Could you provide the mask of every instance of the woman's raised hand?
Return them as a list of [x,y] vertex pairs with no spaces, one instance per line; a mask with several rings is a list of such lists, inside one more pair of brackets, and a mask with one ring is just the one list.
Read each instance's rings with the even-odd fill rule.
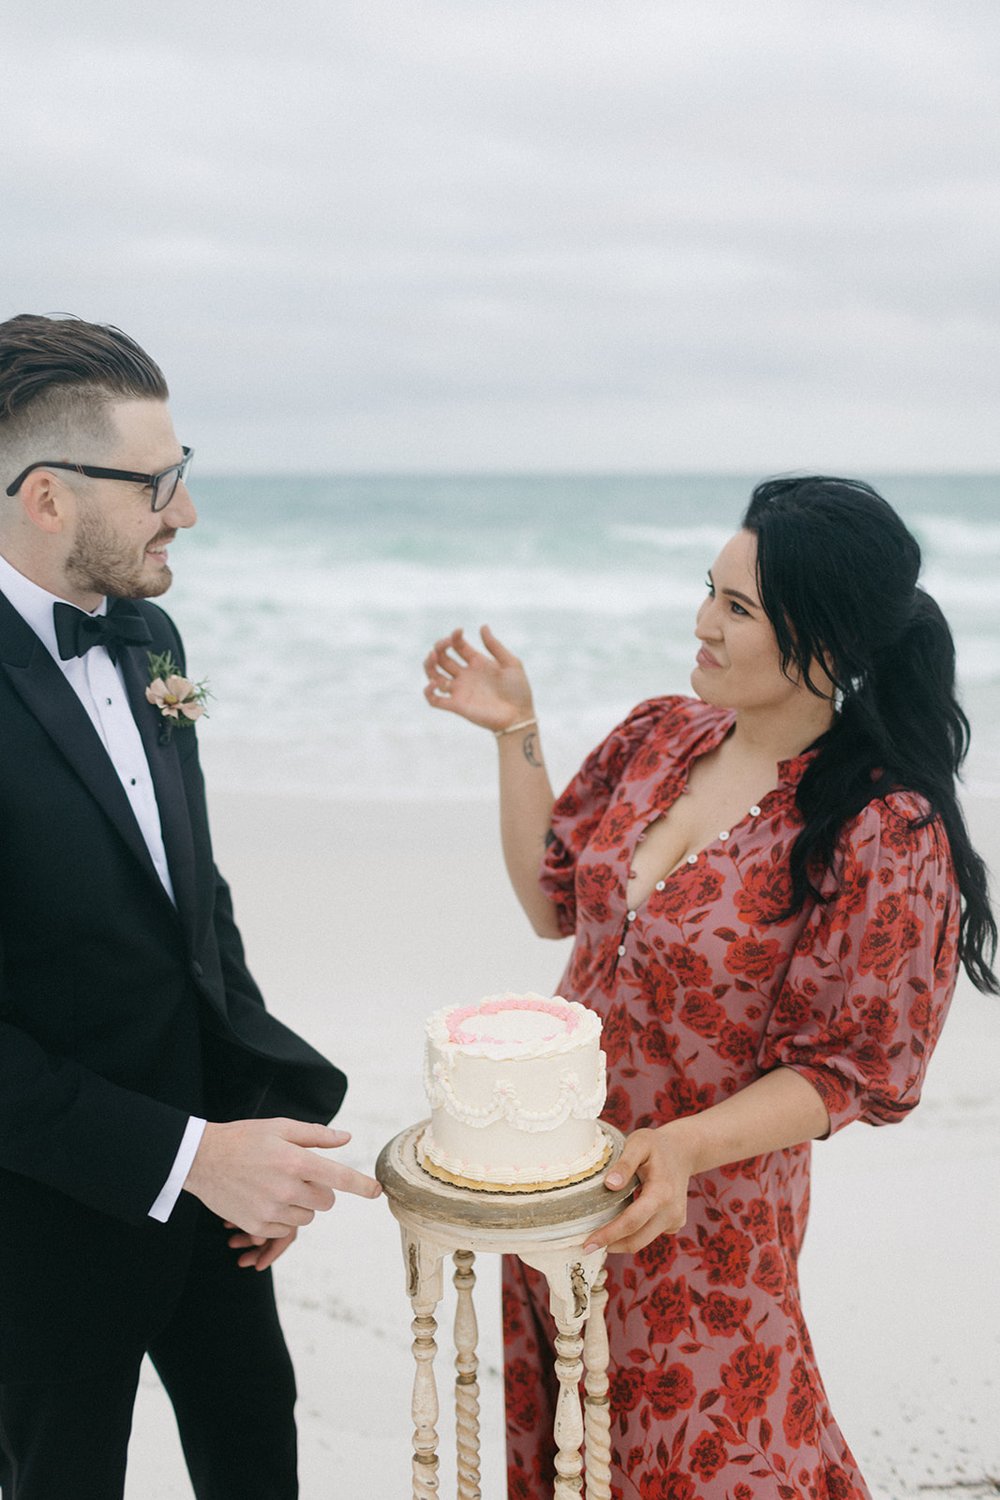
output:
[[480,631],[486,654],[469,645],[461,627],[436,643],[423,662],[428,681],[423,694],[431,705],[460,715],[474,724],[496,731],[517,723],[533,714],[531,689],[521,662],[505,647],[485,624]]

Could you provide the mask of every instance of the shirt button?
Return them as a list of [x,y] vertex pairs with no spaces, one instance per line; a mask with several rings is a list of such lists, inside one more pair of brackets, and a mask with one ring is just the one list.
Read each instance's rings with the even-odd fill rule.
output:
[[755,817],[760,815],[761,809],[759,805],[754,805],[749,809],[750,815]]
[[132,778],[130,780],[130,784],[133,786],[137,785],[136,784],[136,778]]
[[729,831],[725,830],[720,832],[719,837],[721,841],[726,841],[730,836]]
[[627,913],[627,919],[630,923],[635,920],[637,915],[636,911],[632,910]]
[[191,973],[195,978],[199,978],[203,977],[204,971],[202,965],[197,961],[193,961],[191,965]]
[[687,857],[687,862],[690,864],[695,864],[698,859],[698,854],[692,854]]
[[113,702],[112,698],[108,697],[107,699],[106,697],[106,705],[111,707]]
[[662,891],[665,887],[665,881],[661,880],[656,883],[655,890]]
[[617,951],[619,957],[623,957],[626,953],[626,949],[624,945],[619,946]]

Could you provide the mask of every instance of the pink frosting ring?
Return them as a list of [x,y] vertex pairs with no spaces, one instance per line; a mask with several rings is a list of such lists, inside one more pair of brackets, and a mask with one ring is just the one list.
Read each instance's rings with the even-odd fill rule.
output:
[[[475,1037],[461,1030],[462,1023],[476,1015],[490,1015],[519,1010],[547,1014],[562,1022],[566,1032],[572,1032],[578,1024],[578,1016],[564,1003],[555,1000],[503,997],[450,1011],[446,1020],[449,1041],[461,1045],[468,1045],[491,1039]],[[554,1032],[541,1039],[547,1041],[553,1039],[558,1033]]]

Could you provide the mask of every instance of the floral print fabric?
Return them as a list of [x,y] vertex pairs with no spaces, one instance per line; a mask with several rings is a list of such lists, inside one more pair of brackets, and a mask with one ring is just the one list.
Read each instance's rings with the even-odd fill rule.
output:
[[[683,793],[693,759],[719,745],[733,724],[732,714],[687,698],[644,702],[591,756],[557,803],[541,879],[565,933],[576,937],[559,992],[600,1012],[610,1075],[606,1117],[624,1132],[663,1124],[723,1100],[777,1065],[795,1068],[819,1090],[836,1131],[856,1118],[878,1125],[899,1120],[913,1107],[954,988],[960,900],[941,823],[910,827],[928,810],[919,796],[899,791],[873,801],[846,826],[822,888],[827,900],[786,919],[789,852],[801,825],[794,794],[811,754],[780,763],[778,786],[733,827],[659,884],[630,920],[625,887],[634,850],[645,829]],[[808,1215],[809,1143],[731,1165],[691,1179],[687,1225],[633,1255],[609,1257],[607,1321],[611,1348],[612,1494],[618,1500],[858,1500],[869,1493],[828,1406],[800,1306],[796,1266]],[[553,1326],[541,1277],[510,1257],[503,1271],[510,1500],[542,1500],[552,1495]]]

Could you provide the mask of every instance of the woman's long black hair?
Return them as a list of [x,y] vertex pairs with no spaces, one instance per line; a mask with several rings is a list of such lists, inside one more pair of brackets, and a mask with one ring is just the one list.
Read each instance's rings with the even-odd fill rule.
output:
[[797,789],[797,805],[805,822],[791,853],[792,909],[799,910],[808,895],[818,896],[812,875],[830,864],[841,828],[876,796],[898,787],[922,794],[932,811],[917,827],[939,815],[946,831],[962,897],[959,956],[974,985],[983,992],[1000,993],[1000,983],[992,968],[997,946],[997,927],[990,908],[985,865],[971,844],[954,785],[969,746],[969,725],[955,695],[955,650],[951,632],[937,604],[917,583],[921,562],[920,546],[889,504],[872,488],[860,481],[815,476],[767,480],[754,490],[742,525],[756,536],[758,585],[763,608],[774,627],[786,676],[796,669],[813,692],[830,691],[816,682],[816,662],[823,663],[841,701],[834,726],[824,736]]

